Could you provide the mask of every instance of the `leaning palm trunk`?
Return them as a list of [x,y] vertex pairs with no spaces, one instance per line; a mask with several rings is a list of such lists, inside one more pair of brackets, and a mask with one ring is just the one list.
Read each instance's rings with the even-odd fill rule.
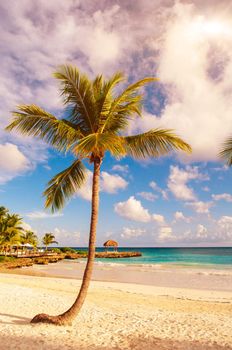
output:
[[42,314],[35,317],[31,322],[45,322],[59,324],[66,324],[71,322],[79,311],[85,299],[92,272],[95,252],[96,227],[97,223],[100,167],[101,161],[107,152],[118,159],[127,155],[137,159],[143,159],[147,157],[157,157],[167,154],[173,150],[180,150],[191,153],[191,147],[171,130],[167,129],[154,129],[141,134],[124,136],[130,120],[142,115],[141,111],[143,95],[138,92],[141,87],[158,79],[147,77],[128,86],[122,91],[118,91],[117,86],[124,81],[123,73],[116,73],[109,79],[104,79],[102,75],[98,75],[94,80],[90,80],[85,74],[81,74],[77,68],[69,65],[60,66],[54,77],[59,80],[61,93],[64,104],[68,110],[67,117],[62,119],[57,118],[36,105],[21,105],[13,114],[14,118],[7,128],[8,131],[15,130],[29,136],[37,136],[60,151],[72,153],[75,159],[73,163],[50,180],[44,194],[46,198],[45,207],[51,208],[53,212],[64,207],[65,203],[84,183],[87,173],[83,160],[88,159],[94,166],[92,201],[92,215],[90,228],[89,249],[88,259],[80,291],[74,304],[67,312],[55,317]]
[[84,273],[82,284],[78,295],[73,305],[67,311],[60,315],[56,316],[50,316],[46,314],[39,314],[34,317],[31,321],[31,323],[36,323],[40,322],[49,323],[60,325],[64,325],[68,324],[70,325],[79,312],[85,300],[90,282],[92,274],[94,262],[95,254],[96,233],[98,217],[99,197],[99,189],[100,167],[101,161],[98,157],[94,161],[94,168],[92,190],[92,210],[90,228],[89,242],[88,251],[88,257],[86,267]]

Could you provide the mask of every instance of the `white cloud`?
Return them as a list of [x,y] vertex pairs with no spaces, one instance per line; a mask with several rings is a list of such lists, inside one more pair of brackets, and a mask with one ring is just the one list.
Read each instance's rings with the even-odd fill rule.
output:
[[[230,77],[232,69],[231,36],[223,35],[211,37],[205,29],[210,20],[210,15],[214,18],[216,12],[220,22],[220,11],[228,7],[228,0],[217,2],[217,7],[194,0],[190,4],[172,1],[158,1],[155,7],[153,2],[135,0],[132,8],[129,0],[119,0],[116,5],[109,1],[99,2],[85,2],[80,6],[76,3],[58,0],[54,2],[39,0],[35,2],[26,0],[22,1],[1,2],[2,44],[1,60],[2,70],[0,90],[0,100],[2,115],[1,128],[9,122],[10,111],[21,103],[35,103],[43,106],[55,113],[60,113],[61,104],[56,85],[51,76],[52,71],[60,64],[67,62],[77,62],[80,69],[92,74],[102,72],[107,75],[120,68],[135,79],[154,74],[154,66],[161,82],[157,87],[165,102],[164,107],[157,97],[153,97],[153,106],[157,111],[157,115],[145,114],[145,119],[138,119],[133,129],[149,129],[160,125],[173,128],[193,146],[193,156],[189,159],[215,160],[220,144],[231,130],[231,120],[232,108],[230,103],[232,84]],[[44,145],[12,134],[8,135],[1,131],[2,142],[13,140],[18,145],[25,146],[24,155],[36,148],[36,157],[30,156],[30,160],[36,162],[47,151]],[[222,23],[230,22],[230,14],[228,10]],[[143,25],[138,27],[138,17],[144,18]]]
[[100,184],[102,192],[112,193],[116,193],[118,190],[127,188],[128,182],[120,176],[118,175],[113,175],[103,171],[101,174],[101,184]]
[[127,174],[129,171],[129,166],[127,165],[123,165],[117,164],[113,166],[112,169],[112,170],[117,172],[121,172],[125,174]]
[[202,224],[198,224],[197,228],[197,232],[196,237],[199,238],[204,239],[208,237],[208,232],[207,228],[203,225]]
[[159,234],[157,240],[160,242],[164,242],[173,240],[174,237],[172,233],[172,227],[168,226],[164,226],[166,227],[161,227],[159,231]]
[[9,181],[15,177],[24,173],[30,169],[30,162],[25,156],[19,149],[18,146],[15,145],[11,143],[0,144],[0,184],[3,184]]
[[163,225],[165,224],[165,219],[163,215],[157,214],[153,214],[152,216],[152,220],[156,222],[157,223],[162,226]]
[[145,232],[146,234],[146,230],[144,229],[139,228],[135,228],[123,227],[123,231],[121,235],[121,236],[123,239],[127,239],[136,238],[143,235]]
[[229,167],[230,166],[224,165],[223,166],[215,167],[214,167],[210,169],[216,172],[223,172],[228,171]]
[[86,180],[85,182],[77,192],[76,195],[86,200],[91,201],[92,195],[92,179],[93,175],[92,172],[87,169],[86,172]]
[[53,213],[55,214],[45,212],[43,211],[36,211],[28,213],[25,216],[33,220],[34,219],[41,219],[54,218],[63,216],[63,214],[61,213]]
[[[231,15],[229,11],[221,16],[222,10],[224,14],[227,2],[217,2],[218,11],[208,3],[202,8],[199,1],[192,1],[191,4],[176,2],[172,8],[170,17],[166,21],[166,27],[163,32],[162,40],[158,42],[156,46],[159,51],[158,68],[158,75],[162,83],[167,98],[167,102],[162,111],[161,116],[147,115],[146,121],[138,120],[135,124],[135,129],[145,130],[159,126],[172,128],[187,141],[192,145],[193,152],[189,159],[193,161],[218,161],[218,151],[223,141],[231,132],[231,122],[232,108],[230,102],[231,98],[232,82],[230,78],[232,70],[232,54],[231,50],[232,38]],[[205,29],[210,27],[215,20],[216,15],[220,33],[211,34]]]
[[211,202],[195,201],[197,202],[186,203],[187,206],[189,206],[198,213],[201,214],[207,214],[209,213],[209,209],[213,206],[213,203]]
[[227,193],[222,193],[224,194],[212,194],[212,196],[213,200],[217,201],[222,200],[224,200],[228,202],[232,202],[232,195]]
[[154,234],[157,243],[170,243],[181,244],[200,245],[204,244],[205,245],[212,244],[214,245],[227,244],[231,245],[232,239],[232,216],[223,216],[216,220],[209,217],[205,224],[200,223],[194,228],[189,229],[183,232],[181,232],[178,228],[178,232],[173,232],[173,229],[169,226],[161,227],[159,231],[158,236]]
[[27,231],[32,231],[36,233],[36,231],[32,229],[31,225],[30,225],[27,223],[23,221],[21,225],[22,228]]
[[161,193],[161,194],[163,198],[163,199],[167,200],[168,198],[168,196],[167,191],[166,191],[162,189],[157,185],[155,181],[151,181],[149,184],[150,187],[155,191]]
[[35,166],[43,157],[47,158],[47,149],[42,142],[38,142],[33,138],[25,137],[15,133],[6,134],[2,129],[9,123],[11,116],[11,111],[16,109],[17,105],[24,103],[28,104],[33,103],[40,105],[50,111],[59,115],[62,107],[61,99],[57,90],[57,83],[52,77],[52,73],[58,65],[70,62],[77,62],[80,69],[92,74],[93,72],[97,73],[107,70],[114,71],[113,62],[118,62],[122,53],[122,40],[113,23],[120,9],[119,5],[101,6],[89,6],[85,4],[80,7],[72,2],[65,2],[58,0],[54,3],[39,0],[35,3],[25,0],[20,3],[13,1],[8,5],[1,3],[0,8],[2,28],[1,63],[2,67],[0,87],[0,102],[1,108],[0,135],[2,142],[8,140],[24,147],[23,151]]
[[178,211],[176,213],[175,211],[174,217],[176,221],[184,221],[188,223],[192,220],[191,219],[185,216],[182,212]]
[[[122,176],[107,173],[103,171],[101,174],[100,179],[100,190],[104,192],[112,194],[117,193],[117,191],[122,189],[122,190],[126,188],[128,184],[128,182],[121,177]],[[86,200],[91,201],[92,195],[92,179],[93,175],[91,171],[87,169],[86,174],[86,181],[82,187],[77,191],[77,196],[78,196]]]
[[55,227],[53,231],[55,236],[55,240],[57,241],[59,246],[65,246],[74,247],[78,246],[78,243],[80,243],[80,232],[76,231],[68,231],[67,229]]
[[150,187],[155,191],[159,191],[160,189],[158,185],[157,185],[155,181],[151,181],[149,184]]
[[164,216],[157,214],[150,214],[148,210],[144,208],[139,200],[135,199],[135,197],[131,196],[127,201],[123,202],[119,202],[114,205],[114,211],[119,215],[125,218],[133,221],[149,223],[147,222],[155,222],[161,225],[165,224],[165,220]]
[[140,222],[149,222],[151,219],[151,215],[150,215],[148,210],[144,208],[139,200],[136,200],[134,196],[131,196],[127,201],[123,202],[119,202],[114,205],[114,209],[117,214],[127,219]]
[[197,199],[196,195],[193,190],[193,189],[188,186],[187,185],[188,182],[192,180],[206,180],[208,179],[207,175],[201,174],[199,171],[198,167],[196,167],[186,166],[185,169],[181,169],[177,166],[171,166],[170,169],[170,174],[168,180],[168,187],[169,189],[177,199],[183,200],[186,201],[193,201]]
[[218,224],[221,228],[226,229],[231,231],[232,234],[232,216],[223,216],[218,220]]
[[218,219],[217,223],[218,227],[216,232],[214,232],[215,238],[217,241],[225,241],[231,244],[232,242],[232,216],[221,216],[220,219]]
[[153,201],[159,197],[157,196],[151,192],[140,192],[136,194],[138,194],[138,195],[145,199],[149,201]]

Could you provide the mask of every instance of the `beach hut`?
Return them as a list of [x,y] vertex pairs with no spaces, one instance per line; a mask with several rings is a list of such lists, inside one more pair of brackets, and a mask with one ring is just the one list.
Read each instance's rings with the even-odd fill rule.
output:
[[116,241],[112,240],[108,240],[103,244],[107,252],[107,248],[110,247],[114,247],[114,251],[117,251],[118,243]]

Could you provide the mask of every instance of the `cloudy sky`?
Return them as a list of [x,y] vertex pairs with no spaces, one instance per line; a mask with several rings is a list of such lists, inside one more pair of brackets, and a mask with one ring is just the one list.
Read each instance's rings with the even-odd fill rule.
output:
[[102,167],[100,213],[97,244],[101,246],[106,239],[114,238],[123,246],[185,246],[232,245],[232,171],[219,161],[218,154],[223,141],[232,131],[232,3],[227,0],[154,0],[120,0],[116,1],[76,0],[36,0],[7,0],[0,3],[1,37],[0,46],[1,56],[0,103],[1,107],[0,126],[0,188],[1,204],[22,215],[25,222],[41,236],[46,232],[54,232],[60,245],[82,246],[87,244],[90,208],[91,180],[91,167],[89,167],[88,179],[84,187],[66,207],[63,212],[53,215],[43,210],[44,199],[41,194],[50,178],[69,165],[72,158],[55,152],[40,141],[4,132],[4,128],[9,122],[12,110],[20,103],[35,103],[62,117],[62,106],[56,82],[52,77],[52,73],[60,63],[73,63],[92,77],[99,73],[109,76],[117,70],[124,71],[130,82],[148,76],[158,76],[160,81],[146,91],[143,114],[143,119],[135,120],[130,126],[130,133],[147,130],[157,127],[174,128],[176,132],[192,145],[193,153],[187,157],[182,154],[175,154],[159,159],[137,162],[127,158],[117,161],[107,156]]

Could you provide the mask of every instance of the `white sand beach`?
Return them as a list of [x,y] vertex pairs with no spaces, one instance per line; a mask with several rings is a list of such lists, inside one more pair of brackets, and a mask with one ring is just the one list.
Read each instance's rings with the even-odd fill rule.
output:
[[53,350],[60,349],[101,350],[120,349],[173,350],[177,349],[186,350],[206,350],[210,349],[221,350],[227,350],[232,349],[232,290],[228,291],[204,289],[192,289],[190,283],[189,288],[159,287],[139,284],[92,281],[87,299],[81,312],[72,326],[61,327],[52,325],[30,325],[30,319],[36,314],[42,312],[57,314],[63,312],[71,305],[75,298],[81,281],[75,279],[18,275],[1,273],[0,278],[0,350],[11,350],[15,349],[22,350],[46,349]]

